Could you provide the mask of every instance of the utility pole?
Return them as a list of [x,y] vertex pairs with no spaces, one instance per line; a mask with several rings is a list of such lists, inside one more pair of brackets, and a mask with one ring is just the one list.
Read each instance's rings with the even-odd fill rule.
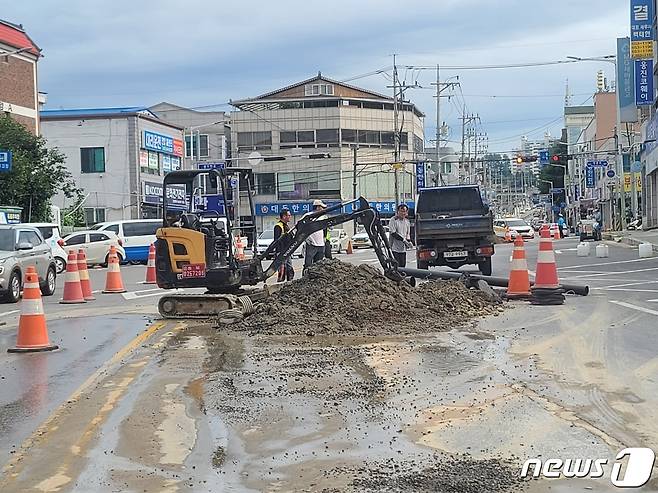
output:
[[[352,147],[353,153],[353,199],[356,200],[357,196],[357,154],[358,144],[354,144]],[[356,217],[353,222],[353,234],[356,234],[357,230],[357,222]]]
[[398,76],[396,62],[396,54],[393,54],[393,78],[394,112],[394,185],[395,203],[396,207],[400,203],[399,186],[398,166],[400,155],[400,131],[398,127],[398,122],[399,118],[397,82]]
[[[470,125],[477,120],[479,122],[479,115],[466,115],[466,108],[463,104],[463,111],[461,119],[462,121],[462,135],[461,148],[460,171],[460,177],[461,175],[461,169],[468,162],[468,167],[469,179],[470,181],[470,171],[471,159],[470,152],[471,138],[473,135],[474,129]],[[468,144],[468,159],[465,161],[465,152],[466,144]],[[464,183],[465,180],[460,179],[460,183]],[[468,136],[468,142],[466,139]]]
[[442,164],[440,160],[441,134],[442,126],[440,116],[440,103],[441,93],[446,90],[458,86],[460,82],[440,82],[440,67],[437,63],[436,70],[436,82],[431,84],[436,86],[436,141],[435,158],[437,165],[439,168],[439,174],[441,183],[444,184],[442,173]]

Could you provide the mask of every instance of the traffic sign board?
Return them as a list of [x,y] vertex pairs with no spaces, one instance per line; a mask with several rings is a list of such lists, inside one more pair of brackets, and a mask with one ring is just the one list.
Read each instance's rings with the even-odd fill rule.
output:
[[562,193],[564,190],[564,188],[552,188],[550,191],[550,193],[555,194]]
[[587,164],[588,167],[607,167],[608,165],[608,161],[606,160],[596,160],[592,161],[588,161]]
[[0,150],[0,172],[10,172],[12,167],[12,155],[11,151]]
[[614,178],[615,176],[615,171],[611,169],[609,169],[606,173],[607,177],[610,178]]
[[549,162],[549,151],[547,150],[540,150],[539,153],[539,158],[540,164],[548,164]]

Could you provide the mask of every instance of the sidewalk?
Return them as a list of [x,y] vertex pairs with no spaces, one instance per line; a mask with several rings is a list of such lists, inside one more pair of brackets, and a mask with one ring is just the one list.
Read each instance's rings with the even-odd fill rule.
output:
[[642,243],[647,242],[653,244],[653,249],[654,253],[658,253],[658,229],[654,229],[647,231],[630,231],[626,230],[622,231],[611,231],[602,233],[602,239],[624,243],[633,246],[637,246]]

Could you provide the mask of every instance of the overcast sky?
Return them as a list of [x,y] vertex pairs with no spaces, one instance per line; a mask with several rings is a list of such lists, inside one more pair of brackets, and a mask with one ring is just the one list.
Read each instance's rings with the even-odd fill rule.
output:
[[[339,0],[319,2],[297,0],[259,1],[152,1],[36,0],[4,3],[0,17],[22,25],[44,52],[39,67],[40,90],[48,93],[48,108],[150,105],[162,101],[193,107],[215,105],[213,109],[228,111],[227,101],[260,94],[307,78],[319,72],[340,81],[390,66],[395,52],[401,66],[465,66],[562,60],[567,56],[601,56],[615,53],[616,38],[629,35],[629,9],[627,0],[408,0],[404,2],[384,0]],[[498,70],[442,70],[442,79],[458,75],[468,112],[480,114],[481,130],[488,133],[490,150],[508,151],[518,147],[521,134],[540,139],[547,130],[559,136],[566,78],[573,94],[573,104],[591,103],[597,69],[604,69],[609,79],[613,79],[613,64],[592,62],[555,66]],[[409,90],[406,94],[425,114],[426,140],[433,138],[436,122],[433,92],[434,70],[414,71],[400,68],[400,75],[408,84],[416,80],[422,88]],[[442,118],[450,127],[450,140],[460,140],[460,93],[450,100],[442,98]],[[349,81],[353,84],[388,94],[390,82],[384,73]]]

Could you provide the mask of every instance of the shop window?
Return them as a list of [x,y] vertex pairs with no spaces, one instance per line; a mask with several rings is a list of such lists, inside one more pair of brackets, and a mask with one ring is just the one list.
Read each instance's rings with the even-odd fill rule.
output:
[[104,147],[92,147],[90,148],[80,148],[81,162],[81,173],[101,173],[105,172],[105,162]]

